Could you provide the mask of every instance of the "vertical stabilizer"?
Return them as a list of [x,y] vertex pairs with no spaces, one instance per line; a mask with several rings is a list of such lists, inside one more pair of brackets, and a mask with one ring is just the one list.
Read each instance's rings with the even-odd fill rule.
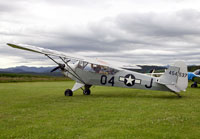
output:
[[167,86],[171,91],[176,92],[185,91],[188,85],[188,76],[187,65],[182,61],[177,61],[174,65],[169,67],[164,74],[165,75],[162,75],[159,79],[159,83]]

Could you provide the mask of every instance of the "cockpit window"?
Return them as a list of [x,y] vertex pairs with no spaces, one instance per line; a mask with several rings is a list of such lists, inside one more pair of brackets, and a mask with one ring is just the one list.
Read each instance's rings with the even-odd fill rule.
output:
[[85,64],[81,62],[80,61],[78,68],[80,68],[86,71],[93,72],[93,73],[106,74],[111,74],[112,75],[118,72],[119,71],[112,68],[105,66],[103,66],[95,64],[91,64],[89,63]]
[[200,70],[197,70],[193,73],[196,75],[200,75]]
[[78,65],[78,68],[83,69],[89,64],[86,62],[80,61]]

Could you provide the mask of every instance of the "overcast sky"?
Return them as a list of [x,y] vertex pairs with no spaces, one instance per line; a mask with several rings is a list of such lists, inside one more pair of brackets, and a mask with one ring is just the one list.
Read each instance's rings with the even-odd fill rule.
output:
[[96,57],[103,59],[109,59],[128,62],[134,64],[154,64],[165,65],[174,63],[175,60],[184,60],[188,64],[200,64],[200,0],[15,0],[7,0],[5,1],[0,1],[0,68],[10,67],[23,65],[30,66],[50,66],[55,64],[42,55],[9,47],[4,44],[9,43],[22,43],[51,49],[83,56]]

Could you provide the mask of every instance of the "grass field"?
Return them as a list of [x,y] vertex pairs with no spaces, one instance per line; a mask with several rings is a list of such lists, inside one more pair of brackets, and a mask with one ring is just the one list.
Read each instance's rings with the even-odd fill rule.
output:
[[17,82],[38,82],[38,81],[42,82],[45,81],[43,82],[50,81],[65,81],[72,80],[63,76],[61,77],[50,76],[44,75],[25,74],[7,73],[0,73],[0,83],[4,83]]
[[189,87],[186,92],[182,93],[183,98],[177,98],[174,94],[167,92],[140,90],[106,87],[91,87],[92,93],[90,96],[83,96],[81,90],[75,92],[73,97],[65,97],[63,92],[67,88],[71,88],[74,82],[70,81],[66,82],[37,82],[15,83],[0,83],[0,138],[61,138],[134,138],[163,138],[176,138],[180,139],[187,138],[200,138],[200,88],[194,89]]

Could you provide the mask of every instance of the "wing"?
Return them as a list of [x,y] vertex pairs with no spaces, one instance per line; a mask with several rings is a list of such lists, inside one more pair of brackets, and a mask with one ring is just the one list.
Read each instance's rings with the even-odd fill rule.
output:
[[[11,46],[11,47],[20,49],[29,51],[38,53],[46,55],[57,56],[55,57],[60,57],[72,60],[76,60],[86,62],[93,64],[102,65],[102,66],[106,66],[120,70],[122,70],[126,67],[127,63],[108,61],[102,60],[95,58],[91,58],[79,56],[74,55],[53,50],[41,48],[42,47],[31,46],[33,45],[19,44],[15,44],[7,43],[7,45]],[[140,69],[140,67],[136,66],[132,66],[132,69]]]

